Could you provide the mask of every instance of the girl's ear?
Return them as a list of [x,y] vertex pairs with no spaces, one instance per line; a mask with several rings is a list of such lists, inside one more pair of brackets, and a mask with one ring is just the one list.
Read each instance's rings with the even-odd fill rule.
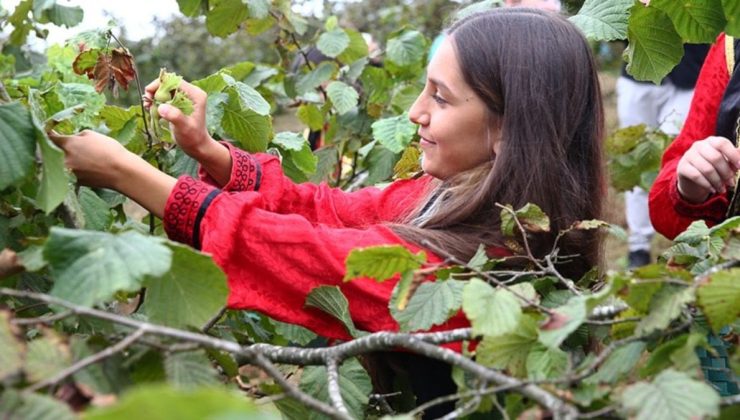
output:
[[487,131],[488,143],[491,150],[492,157],[497,156],[500,152],[502,140],[502,131],[499,123],[490,124]]

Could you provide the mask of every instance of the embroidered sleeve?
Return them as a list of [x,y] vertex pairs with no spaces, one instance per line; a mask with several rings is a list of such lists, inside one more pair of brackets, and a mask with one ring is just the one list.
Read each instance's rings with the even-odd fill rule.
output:
[[200,250],[200,224],[206,210],[212,201],[220,192],[217,188],[187,176],[179,178],[167,201],[164,214],[164,228],[170,239],[193,246]]
[[[227,184],[221,188],[225,191],[255,191],[259,190],[262,176],[262,171],[261,164],[257,158],[251,154],[236,147],[226,141],[220,143],[229,150],[232,162],[231,176]],[[218,183],[200,166],[198,172],[200,180],[210,185],[218,187]]]

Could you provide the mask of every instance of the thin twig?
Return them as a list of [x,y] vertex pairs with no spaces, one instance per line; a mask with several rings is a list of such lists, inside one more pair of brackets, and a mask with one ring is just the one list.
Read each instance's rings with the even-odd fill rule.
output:
[[226,305],[219,310],[219,312],[215,315],[202,327],[201,332],[205,334],[208,334],[209,330],[222,318],[225,313],[227,309]]
[[282,373],[278,370],[276,366],[261,354],[255,354],[253,358],[253,363],[262,369],[278,383],[282,387],[286,394],[307,406],[321,413],[336,419],[345,420],[352,420],[350,415],[343,413],[338,413],[330,406],[304,393],[284,378]]
[[29,392],[34,392],[51,385],[55,385],[67,377],[81,370],[90,365],[103,360],[125,349],[134,343],[148,331],[147,326],[142,326],[133,333],[123,339],[114,345],[108,347],[101,351],[81,360],[69,367],[61,371],[52,377],[43,381],[39,382],[25,390]]
[[580,419],[586,419],[601,418],[606,415],[614,411],[618,408],[616,405],[610,405],[597,410],[585,413],[581,413],[579,416]]
[[549,315],[553,315],[555,311],[544,307],[520,293],[516,290],[511,288],[509,285],[486,272],[484,272],[476,268],[472,267],[446,251],[438,247],[428,240],[422,240],[420,245],[428,249],[452,263],[462,266],[470,270],[484,278],[490,282],[505,289],[529,305]]
[[611,325],[623,323],[634,322],[638,322],[644,318],[641,317],[631,317],[627,318],[620,319],[604,320],[596,320],[590,319],[585,321],[584,324],[595,325]]
[[532,253],[527,237],[527,232],[519,220],[515,211],[511,208],[503,205],[499,203],[495,203],[495,206],[498,207],[507,212],[511,215],[521,234],[523,246],[528,257],[539,269],[553,275],[570,290],[577,295],[581,295],[581,292],[577,289],[572,281],[563,277],[556,268],[552,260],[551,255],[546,255],[545,258],[546,265],[544,267],[539,260]]
[[326,362],[327,374],[327,389],[330,400],[334,408],[339,412],[348,416],[350,415],[348,410],[344,403],[341,392],[339,381],[339,373],[337,360],[333,358],[328,358]]
[[12,324],[21,326],[25,325],[44,324],[50,324],[54,322],[68,317],[74,315],[74,312],[70,310],[67,310],[54,315],[49,316],[45,316],[34,318],[16,318],[11,320]]

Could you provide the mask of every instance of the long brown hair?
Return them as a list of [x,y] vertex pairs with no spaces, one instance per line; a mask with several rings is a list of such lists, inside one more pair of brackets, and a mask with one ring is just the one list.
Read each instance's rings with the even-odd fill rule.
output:
[[[579,31],[562,16],[534,9],[503,8],[473,15],[454,24],[447,32],[457,55],[465,81],[486,104],[493,122],[501,131],[500,149],[492,161],[434,184],[424,200],[401,222],[390,227],[403,238],[421,245],[430,244],[463,260],[470,258],[481,244],[488,246],[504,246],[500,227],[500,209],[494,203],[509,204],[516,208],[532,202],[542,208],[551,219],[551,233],[530,236],[529,243],[535,256],[542,257],[551,251],[556,234],[576,221],[599,218],[605,190],[601,144],[603,133],[603,110],[597,73],[589,45]],[[600,235],[589,231],[569,234],[559,242],[560,255],[580,255],[559,267],[564,275],[577,278],[598,263]]]

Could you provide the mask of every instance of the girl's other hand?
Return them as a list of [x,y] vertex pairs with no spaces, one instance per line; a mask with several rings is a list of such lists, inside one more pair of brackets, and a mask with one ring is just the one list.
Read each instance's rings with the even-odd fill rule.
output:
[[[198,161],[207,160],[210,152],[215,149],[214,145],[221,147],[208,133],[206,127],[206,110],[207,94],[199,88],[183,80],[179,87],[193,102],[194,109],[192,114],[188,116],[184,114],[178,109],[169,105],[159,105],[158,112],[160,116],[170,123],[171,130],[178,144],[184,152]],[[154,95],[161,83],[158,78],[145,87],[144,104],[148,108],[152,105]]]
[[695,142],[680,160],[677,167],[678,191],[684,199],[692,203],[700,203],[706,201],[710,195],[726,192],[728,186],[735,186],[735,175],[740,168],[740,152],[728,138],[713,136],[700,141]]
[[65,151],[65,163],[75,174],[79,183],[85,185],[93,187],[116,188],[120,180],[122,163],[133,155],[115,140],[102,134],[88,130],[75,135],[63,135],[53,132],[49,134],[49,138]]

